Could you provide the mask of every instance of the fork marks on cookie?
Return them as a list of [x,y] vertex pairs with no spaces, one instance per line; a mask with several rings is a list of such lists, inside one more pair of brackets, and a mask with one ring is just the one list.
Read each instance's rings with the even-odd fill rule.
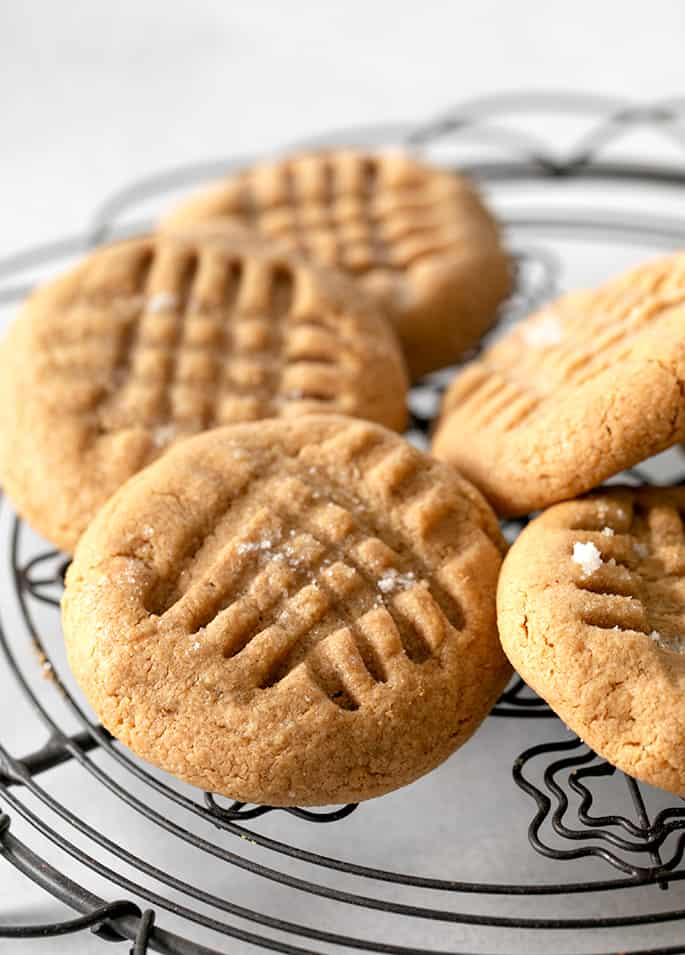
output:
[[545,309],[519,325],[489,348],[481,358],[466,366],[455,379],[446,394],[443,411],[445,422],[453,416],[455,429],[460,419],[467,425],[507,432],[524,425],[532,414],[567,390],[579,389],[629,360],[640,342],[655,334],[658,321],[672,309],[685,305],[685,256],[646,266],[616,280],[595,293],[577,293],[561,299],[554,305],[555,334],[540,341],[538,336],[550,320],[550,309]]
[[601,552],[601,564],[588,573],[575,578],[575,586],[588,594],[580,615],[586,623],[605,629],[634,630],[651,637],[661,649],[673,651],[685,649],[685,571],[685,528],[683,522],[684,495],[678,490],[659,489],[651,492],[592,498],[577,502],[577,517],[569,533],[569,540],[580,536]]
[[431,255],[464,246],[464,228],[456,225],[450,199],[468,202],[469,194],[466,186],[456,180],[426,173],[401,156],[374,157],[352,152],[340,152],[298,157],[275,165],[256,167],[241,178],[238,191],[227,189],[219,210],[228,215],[240,212],[252,226],[296,252],[315,256],[318,260],[360,274],[376,270],[395,272],[412,267]]
[[[436,505],[420,454],[407,446],[386,442],[381,431],[352,425],[321,446],[326,460],[335,460],[342,475],[349,469],[366,478],[354,494],[321,464],[312,464],[318,448],[306,459],[294,459],[291,470],[253,475],[245,469],[242,487],[211,504],[203,532],[178,543],[181,569],[157,607],[162,630],[182,628],[197,645],[221,643],[230,679],[265,690],[277,685],[302,664],[311,679],[339,708],[355,710],[372,687],[388,681],[399,667],[427,663],[464,625],[464,613],[454,592],[455,580],[467,580],[476,571],[469,544],[443,566],[442,550],[446,533],[452,546],[461,532],[448,500],[440,503],[440,520],[432,521],[420,515]],[[376,494],[391,505],[381,519]],[[249,489],[249,513],[243,513]]]
[[86,312],[104,298],[117,319],[105,316],[88,331],[101,342],[115,335],[96,366],[85,341],[65,342],[59,353],[59,373],[92,382],[89,406],[97,423],[95,437],[129,428],[148,428],[153,452],[169,440],[224,423],[331,409],[349,413],[355,404],[354,382],[359,367],[358,344],[350,340],[350,331],[307,270],[270,259],[224,248],[220,243],[201,244],[195,247],[155,238],[119,248],[103,270],[95,267],[72,306]]

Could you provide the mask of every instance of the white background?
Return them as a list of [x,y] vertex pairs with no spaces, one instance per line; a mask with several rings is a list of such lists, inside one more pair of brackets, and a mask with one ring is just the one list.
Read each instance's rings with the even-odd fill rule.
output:
[[675,0],[537,0],[461,0],[302,2],[207,0],[1,0],[0,13],[0,253],[79,228],[97,200],[134,177],[193,160],[260,151],[333,127],[421,119],[465,98],[500,90],[583,90],[648,98],[682,92],[684,84],[685,5]]
[[[464,99],[501,90],[586,90],[647,100],[681,93],[684,86],[685,5],[677,0],[542,2],[378,2],[208,2],[204,0],[50,2],[46,0],[0,0],[0,257],[30,245],[82,230],[98,200],[133,179],[191,161],[262,152],[335,127],[423,120]],[[0,861],[0,916],[16,921],[66,916],[66,911],[41,895]],[[0,943],[1,953],[83,953],[101,950],[88,934],[63,941]],[[452,946],[507,945],[505,938],[458,932]],[[12,696],[0,696],[0,726],[17,725]],[[672,942],[677,936],[657,928],[634,943]],[[476,750],[467,747],[457,766],[476,772],[479,765]],[[296,897],[289,915],[307,922],[307,898]],[[606,895],[598,911],[618,914],[625,901]],[[502,806],[499,833],[506,836],[508,806]],[[514,881],[522,873],[505,869],[493,875]],[[614,939],[605,933],[594,947],[609,949]],[[661,904],[683,905],[682,890]],[[224,880],[225,895],[233,898],[239,889]],[[563,936],[564,951],[575,949],[573,937]],[[402,819],[410,824],[409,808],[401,802]],[[249,951],[226,942],[226,952]],[[496,729],[489,723],[481,747]],[[267,904],[257,893],[250,904]],[[486,789],[475,799],[488,799]]]

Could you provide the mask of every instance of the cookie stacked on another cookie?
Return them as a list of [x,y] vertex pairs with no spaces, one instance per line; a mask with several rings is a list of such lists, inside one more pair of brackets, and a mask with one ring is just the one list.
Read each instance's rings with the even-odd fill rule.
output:
[[380,426],[333,416],[261,421],[213,431],[182,442],[130,481],[107,503],[82,538],[67,577],[62,616],[71,668],[105,726],[138,754],[195,785],[245,801],[282,805],[313,805],[367,799],[407,783],[436,766],[468,738],[495,702],[510,673],[497,637],[494,594],[504,543],[492,510],[467,482]]
[[349,275],[378,302],[393,323],[401,341],[412,379],[452,363],[474,344],[495,320],[497,308],[510,291],[512,280],[509,259],[501,243],[497,225],[468,179],[419,162],[399,151],[380,153],[348,149],[304,153],[258,165],[232,176],[182,205],[167,218],[166,225],[177,227],[212,220],[238,221],[316,262],[336,267]]
[[315,267],[243,231],[223,230],[219,236],[207,230],[185,235],[164,233],[99,249],[67,275],[37,291],[11,329],[0,351],[0,457],[4,486],[24,517],[51,541],[69,552],[105,500],[126,480],[178,440],[207,429],[244,420],[327,412],[363,417],[402,431],[406,418],[406,372],[395,334],[375,305],[342,275]]

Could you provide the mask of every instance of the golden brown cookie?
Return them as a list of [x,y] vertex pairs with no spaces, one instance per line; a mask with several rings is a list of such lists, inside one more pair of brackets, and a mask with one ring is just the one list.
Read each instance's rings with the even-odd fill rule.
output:
[[436,456],[453,464],[482,490],[501,515],[523,514],[589,490],[604,480],[685,438],[685,253],[639,267],[594,291],[567,295],[517,326],[459,373],[447,392],[432,449]]
[[523,678],[594,750],[627,773],[685,797],[685,536],[683,527],[685,488],[612,489],[552,507],[523,530],[504,561],[498,589],[498,623],[504,651]]
[[274,416],[290,416],[323,411],[365,417],[401,431],[405,422],[406,373],[395,335],[373,305],[345,278],[308,265],[260,240],[236,232],[218,237],[151,236],[104,248],[31,298],[0,352],[0,455],[6,491],[32,525],[60,547],[70,551],[100,506],[123,482],[178,439],[223,424]]
[[227,179],[183,204],[165,221],[173,227],[218,218],[237,219],[314,260],[346,271],[381,302],[396,325],[412,378],[451,363],[476,342],[494,320],[497,307],[509,292],[511,280],[508,258],[501,245],[496,224],[467,179],[420,163],[398,151],[375,154],[354,149],[302,153],[279,161],[261,164]]
[[379,426],[334,415],[247,423],[199,435],[179,445],[127,483],[104,507],[79,543],[67,580],[63,617],[69,660],[75,675],[105,726],[140,756],[198,786],[245,801],[281,805],[312,805],[368,799],[411,781],[440,763],[470,736],[495,701],[510,672],[495,631],[495,589],[503,543],[494,514],[476,490],[446,467]]

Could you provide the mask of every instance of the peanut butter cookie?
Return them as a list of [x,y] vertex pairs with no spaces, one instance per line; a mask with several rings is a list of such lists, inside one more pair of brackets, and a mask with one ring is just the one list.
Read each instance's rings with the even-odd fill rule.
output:
[[607,478],[681,441],[685,436],[685,253],[635,269],[593,292],[571,293],[517,326],[459,373],[447,392],[433,447],[436,456],[452,463],[481,489],[502,515],[523,514],[589,490]]
[[5,487],[21,512],[34,527],[59,546],[70,551],[100,506],[124,481],[176,441],[197,432],[232,422],[326,411],[365,417],[401,431],[405,422],[406,373],[395,334],[375,306],[345,278],[299,261],[262,240],[235,233],[189,237],[171,235],[144,237],[99,250],[66,275],[32,296],[0,352],[0,456]]
[[277,805],[312,805],[353,801],[378,796],[434,768],[470,736],[495,701],[510,672],[498,641],[495,620],[495,587],[504,545],[493,513],[475,489],[449,469],[378,425],[335,416],[310,416],[237,425],[196,436],[180,444],[124,485],[106,504],[81,539],[67,578],[62,614],[69,660],[75,675],[104,725],[137,754],[195,785],[245,801]]
[[685,536],[683,528],[685,488],[612,489],[554,506],[530,524],[517,539],[504,562],[498,589],[498,623],[504,651],[526,682],[598,753],[625,772],[685,797]]
[[240,221],[316,261],[335,266],[351,275],[382,304],[396,326],[412,378],[452,363],[482,335],[495,319],[497,307],[509,292],[511,280],[508,258],[501,245],[496,223],[466,178],[418,162],[398,151],[374,154],[355,150],[340,150],[299,154],[280,161],[261,164],[229,178],[180,206],[166,221],[173,226],[220,218]]

